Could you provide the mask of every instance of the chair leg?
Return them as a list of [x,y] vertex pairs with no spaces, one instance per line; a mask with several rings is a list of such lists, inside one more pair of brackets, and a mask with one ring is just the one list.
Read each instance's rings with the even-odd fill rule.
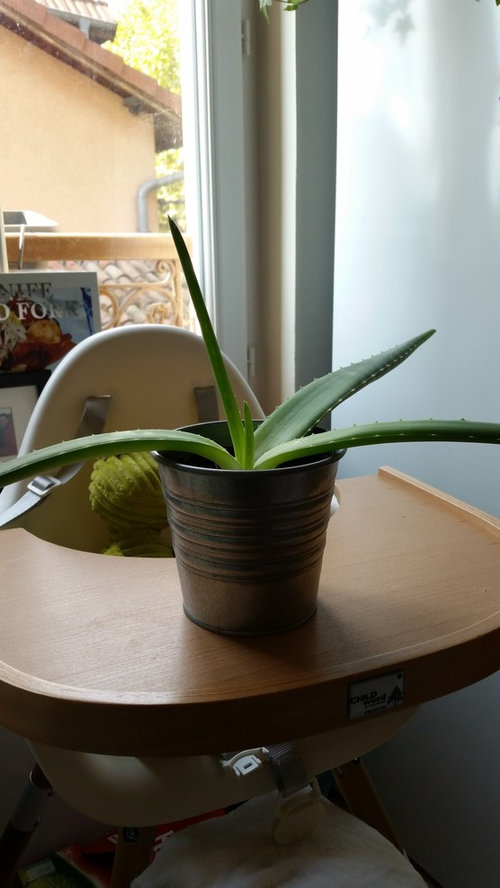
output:
[[0,838],[0,885],[8,886],[16,873],[21,858],[40,820],[47,801],[53,790],[39,766],[35,765],[31,773],[27,784],[9,822]]
[[129,888],[131,880],[142,873],[152,861],[156,829],[152,827],[144,827],[142,828],[123,828],[119,830],[111,878],[110,888]]
[[395,831],[381,802],[365,766],[361,759],[356,759],[333,770],[333,775],[350,812],[374,828],[388,839],[404,854],[404,849]]

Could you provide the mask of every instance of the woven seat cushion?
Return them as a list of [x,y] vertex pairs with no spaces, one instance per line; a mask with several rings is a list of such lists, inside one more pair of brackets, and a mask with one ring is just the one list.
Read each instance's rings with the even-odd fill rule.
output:
[[422,888],[425,884],[404,856],[389,842],[366,824],[327,801],[322,802],[324,811],[314,831],[301,841],[285,846],[276,844],[272,837],[275,797],[273,793],[249,801],[226,816],[199,823],[169,838],[151,866],[133,882],[131,888],[250,888],[306,888]]

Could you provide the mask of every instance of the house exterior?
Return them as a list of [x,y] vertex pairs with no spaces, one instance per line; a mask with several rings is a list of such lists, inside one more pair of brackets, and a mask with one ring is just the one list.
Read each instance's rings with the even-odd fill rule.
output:
[[106,0],[37,0],[38,3],[58,18],[76,26],[91,40],[96,43],[101,44],[107,41],[113,41],[116,33],[117,22]]
[[[121,58],[98,45],[114,34],[114,24],[106,13],[107,5],[101,0],[0,0],[0,204],[4,210],[33,210],[55,220],[60,231],[136,232],[136,198],[139,187],[155,177],[155,151],[178,146],[182,143],[181,98],[162,88],[151,78],[125,65]],[[150,192],[149,230],[157,230],[155,193]]]

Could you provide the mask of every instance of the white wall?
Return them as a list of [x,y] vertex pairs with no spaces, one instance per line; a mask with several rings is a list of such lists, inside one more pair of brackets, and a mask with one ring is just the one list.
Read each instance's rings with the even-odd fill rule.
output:
[[[383,419],[439,417],[499,420],[500,409],[499,339],[500,325],[500,132],[499,73],[500,51],[500,12],[493,2],[466,0],[408,0],[376,5],[367,0],[339,0],[339,59],[337,200],[333,340],[334,367],[364,357],[434,326],[438,334],[402,367],[356,396],[337,411],[334,425]],[[373,775],[408,848],[446,888],[498,888],[500,876],[500,768],[500,675],[423,710],[402,734],[369,759]],[[352,449],[342,461],[342,474],[371,474],[381,464],[392,465],[500,516],[500,448],[484,445],[421,444]]]
[[[408,32],[396,30],[397,16],[378,25],[369,1],[340,2],[339,122],[333,354],[335,366],[366,356],[430,327],[437,327],[437,336],[404,366],[339,409],[335,424],[405,417],[448,416],[499,420],[498,336],[500,329],[499,271],[500,161],[500,105],[498,99],[498,65],[500,54],[500,16],[494,4],[457,0],[401,0],[399,6],[407,8]],[[353,451],[343,462],[343,471],[354,474],[375,469],[382,461],[396,465],[500,515],[500,475],[497,448],[425,444]]]

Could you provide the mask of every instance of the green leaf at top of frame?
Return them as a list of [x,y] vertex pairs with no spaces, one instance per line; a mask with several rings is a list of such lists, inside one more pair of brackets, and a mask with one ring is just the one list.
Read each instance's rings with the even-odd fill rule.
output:
[[191,259],[182,234],[173,219],[169,217],[169,224],[171,232],[198,320],[203,338],[227,420],[236,459],[242,465],[246,463],[245,455],[247,439],[236,399],[229,378],[223,356],[220,349]]

